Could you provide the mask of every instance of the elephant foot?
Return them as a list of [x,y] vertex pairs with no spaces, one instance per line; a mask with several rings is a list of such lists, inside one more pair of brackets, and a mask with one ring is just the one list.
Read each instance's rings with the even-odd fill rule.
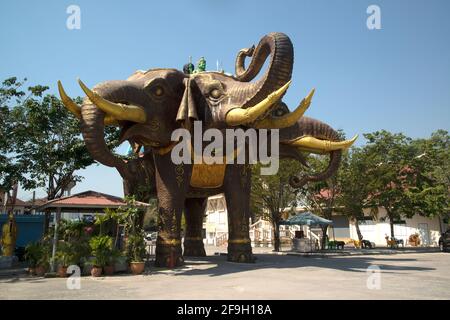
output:
[[252,253],[252,249],[250,243],[251,242],[245,243],[231,243],[229,242],[234,240],[229,240],[227,260],[231,262],[244,263],[254,263],[256,259],[255,258]]
[[206,252],[204,246],[203,240],[193,240],[185,238],[184,245],[184,250],[183,254],[184,256],[195,257],[204,257],[206,256]]
[[155,258],[155,266],[160,267],[173,268],[181,266],[184,264],[184,260],[182,254],[181,244],[174,245],[170,245],[160,244],[157,243],[156,247]]

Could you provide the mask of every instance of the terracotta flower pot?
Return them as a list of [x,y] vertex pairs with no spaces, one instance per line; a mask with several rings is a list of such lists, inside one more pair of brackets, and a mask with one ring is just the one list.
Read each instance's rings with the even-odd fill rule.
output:
[[91,270],[91,275],[94,277],[100,277],[102,274],[102,267],[99,267],[93,266]]
[[35,272],[36,276],[40,276],[40,277],[44,276],[46,272],[46,268],[43,266],[38,266],[35,268]]
[[63,277],[61,278],[67,277],[67,267],[65,266],[59,266],[57,270],[57,273],[58,277]]
[[145,262],[131,262],[130,265],[130,267],[132,274],[137,275],[142,274],[145,268]]
[[111,276],[113,275],[115,270],[114,271],[114,266],[104,266],[103,269],[105,275],[107,276]]

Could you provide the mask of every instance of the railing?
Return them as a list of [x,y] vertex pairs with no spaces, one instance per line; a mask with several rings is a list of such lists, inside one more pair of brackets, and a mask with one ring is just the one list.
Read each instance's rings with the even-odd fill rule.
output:
[[226,244],[228,240],[228,234],[226,233],[223,234],[219,236],[216,236],[215,241],[215,245],[217,246],[221,246]]

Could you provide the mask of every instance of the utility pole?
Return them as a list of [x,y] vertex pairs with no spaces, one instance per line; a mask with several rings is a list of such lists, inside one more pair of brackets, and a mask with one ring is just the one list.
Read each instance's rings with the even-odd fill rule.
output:
[[34,215],[35,213],[35,193],[37,192],[33,191],[32,206],[31,214]]

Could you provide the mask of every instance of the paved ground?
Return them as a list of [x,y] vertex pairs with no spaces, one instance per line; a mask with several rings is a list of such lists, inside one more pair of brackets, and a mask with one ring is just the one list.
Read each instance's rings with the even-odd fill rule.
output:
[[[30,277],[24,274],[0,274],[0,299],[234,299],[450,299],[450,253],[430,252],[404,252],[400,254],[385,254],[326,256],[309,256],[275,255],[262,248],[255,248],[257,259],[256,264],[238,264],[227,262],[224,255],[212,255],[202,259],[188,259],[185,267],[174,270],[167,270],[150,267],[147,273],[139,276],[123,275],[101,278],[81,277],[81,290],[68,290],[66,286],[67,279]],[[367,271],[368,267],[379,268],[379,274]],[[212,254],[216,251],[224,251],[209,248],[208,253]]]

